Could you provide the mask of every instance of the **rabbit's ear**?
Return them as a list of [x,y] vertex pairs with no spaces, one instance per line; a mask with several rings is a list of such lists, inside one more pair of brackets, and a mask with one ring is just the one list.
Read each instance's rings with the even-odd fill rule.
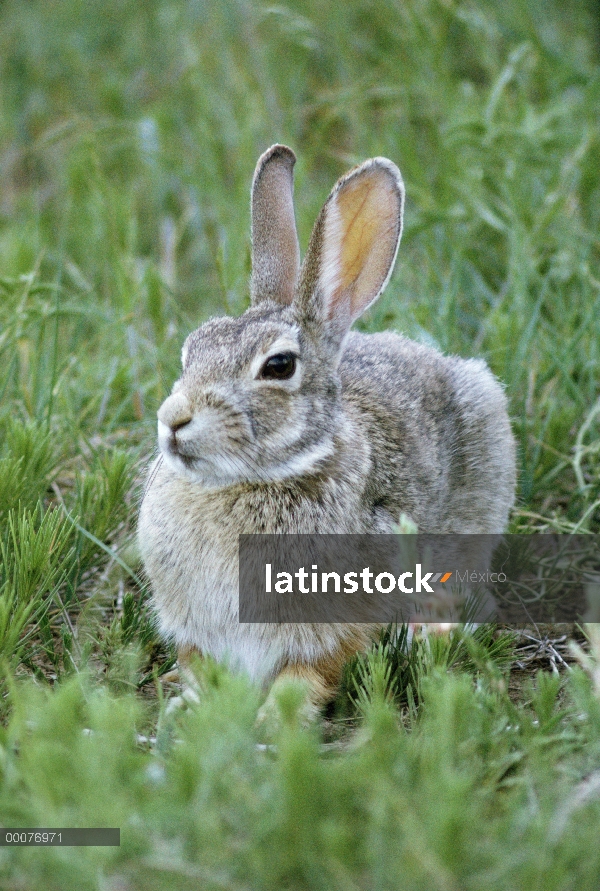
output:
[[300,262],[300,255],[294,215],[293,194],[293,169],[296,159],[292,150],[283,145],[274,145],[259,158],[253,178],[251,204],[252,267],[251,288],[251,297],[253,305],[268,299],[287,306],[292,302],[297,282]]
[[301,317],[321,321],[338,340],[344,335],[354,320],[364,312],[382,292],[392,273],[402,230],[404,188],[400,170],[386,158],[374,158],[353,169],[337,182],[317,219],[302,268],[297,304]]

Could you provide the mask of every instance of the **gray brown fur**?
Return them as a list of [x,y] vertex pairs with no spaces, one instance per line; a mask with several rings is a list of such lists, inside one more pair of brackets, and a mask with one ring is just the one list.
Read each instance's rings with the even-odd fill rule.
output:
[[[391,273],[402,226],[403,186],[398,170],[386,159],[372,159],[339,181],[320,215],[299,278],[294,250],[296,239],[291,200],[292,152],[277,145],[260,158],[253,182],[252,223],[256,268],[252,281],[253,306],[241,317],[212,319],[189,336],[183,349],[183,375],[159,410],[161,455],[152,467],[140,512],[139,541],[162,629],[184,651],[194,650],[228,660],[265,683],[290,672],[308,680],[315,702],[330,696],[347,655],[366,646],[374,628],[360,625],[243,625],[237,619],[237,546],[239,533],[389,532],[402,512],[412,517],[420,531],[502,533],[515,495],[515,452],[504,392],[483,361],[448,357],[391,332],[369,335],[347,332],[354,317],[376,299]],[[372,230],[378,255],[363,280],[359,271],[343,289],[335,286],[343,277],[333,261],[326,276],[322,257],[335,258],[342,219],[352,216],[343,203],[352,188],[381,197],[384,227],[377,231],[379,213],[364,221],[365,239]],[[289,350],[298,354],[298,370],[289,381],[261,380],[260,367],[272,351]],[[268,263],[269,229],[276,258]],[[355,240],[360,253],[362,230]]]
[[275,145],[262,155],[256,167],[252,187],[251,237],[252,241],[252,269],[251,292],[253,302],[274,299],[290,304],[293,300],[300,263],[300,253],[295,223],[293,199],[293,170],[296,160],[294,153],[287,146]]

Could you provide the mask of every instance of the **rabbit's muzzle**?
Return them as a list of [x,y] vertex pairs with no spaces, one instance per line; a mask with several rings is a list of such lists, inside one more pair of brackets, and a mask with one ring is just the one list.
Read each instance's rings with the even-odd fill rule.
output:
[[251,426],[244,413],[224,405],[222,399],[217,406],[207,399],[202,406],[192,406],[183,392],[177,391],[167,398],[158,411],[158,441],[161,452],[172,469],[187,476],[191,472],[193,476],[206,481],[215,475],[220,476],[224,468],[219,467],[225,461],[227,465],[225,476],[230,476],[232,453],[251,440]]

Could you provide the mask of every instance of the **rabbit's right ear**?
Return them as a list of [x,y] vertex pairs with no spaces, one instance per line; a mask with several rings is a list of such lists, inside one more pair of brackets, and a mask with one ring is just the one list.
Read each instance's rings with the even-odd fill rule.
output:
[[402,232],[404,188],[400,172],[394,163],[384,158],[373,158],[352,170],[337,182],[316,221],[302,268],[296,304],[299,314],[306,322],[312,321],[321,327],[328,338],[338,345],[352,324],[379,296],[391,276]]
[[252,273],[251,280],[251,298],[253,305],[268,299],[287,306],[292,303],[296,287],[300,263],[300,254],[295,222],[293,199],[293,168],[297,157],[287,146],[275,144],[259,158],[253,178],[251,200]]

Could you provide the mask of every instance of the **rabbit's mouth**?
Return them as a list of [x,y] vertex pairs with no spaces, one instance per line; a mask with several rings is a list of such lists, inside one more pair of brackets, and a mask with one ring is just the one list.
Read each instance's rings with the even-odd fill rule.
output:
[[251,460],[242,456],[239,452],[230,453],[216,434],[210,438],[199,435],[192,436],[190,431],[185,430],[178,431],[167,427],[159,421],[159,446],[166,463],[173,472],[184,477],[193,482],[212,488],[220,488],[244,481],[250,475],[256,477],[256,471]]
[[191,448],[189,444],[183,443],[178,440],[176,432],[172,432],[167,436],[159,436],[159,447],[167,463],[174,470],[178,472],[184,472],[187,477],[190,474],[197,474],[202,477],[202,470],[203,466],[208,468],[212,462],[207,455],[198,455],[196,448]]
[[220,487],[227,483],[231,484],[232,480],[223,481],[215,470],[213,462],[209,459],[186,454],[178,449],[176,443],[167,448],[161,447],[161,451],[166,463],[172,471],[192,482],[202,484],[211,488]]
[[227,452],[218,436],[211,437],[198,435],[192,437],[192,430],[184,436],[184,432],[167,428],[159,423],[159,448],[167,464],[171,470],[193,482],[201,483],[212,487],[225,485],[240,479],[239,468],[235,467],[236,463],[232,457],[228,457]]

